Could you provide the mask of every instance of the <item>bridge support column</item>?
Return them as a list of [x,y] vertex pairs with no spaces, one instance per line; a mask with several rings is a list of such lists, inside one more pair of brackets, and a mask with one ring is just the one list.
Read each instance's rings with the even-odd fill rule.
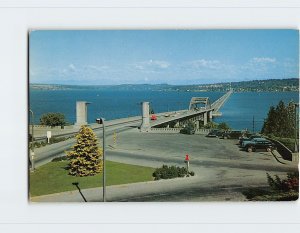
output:
[[87,106],[89,103],[85,101],[77,101],[76,104],[76,120],[75,127],[81,127],[83,125],[87,125]]
[[209,111],[209,118],[211,122],[212,116],[212,111]]
[[150,129],[149,108],[149,102],[143,102],[142,105],[142,123],[140,129],[141,132],[148,132]]
[[207,125],[207,118],[208,112],[204,112],[203,123],[204,126]]
[[199,129],[200,127],[200,125],[199,120],[196,120],[196,129]]

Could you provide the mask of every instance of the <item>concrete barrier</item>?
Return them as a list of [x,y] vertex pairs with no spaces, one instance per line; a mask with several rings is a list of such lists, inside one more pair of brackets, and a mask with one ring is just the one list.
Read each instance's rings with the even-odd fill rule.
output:
[[278,152],[284,160],[294,161],[293,160],[293,155],[292,151],[287,148],[284,144],[274,139],[268,138],[266,138],[275,144]]
[[[152,133],[180,133],[180,130],[184,128],[151,128],[149,132]],[[208,134],[210,130],[208,129],[196,129],[195,132],[195,134],[204,135]]]
[[151,128],[149,132],[150,133],[179,133],[182,128]]
[[210,132],[210,129],[196,129],[195,134],[206,135]]

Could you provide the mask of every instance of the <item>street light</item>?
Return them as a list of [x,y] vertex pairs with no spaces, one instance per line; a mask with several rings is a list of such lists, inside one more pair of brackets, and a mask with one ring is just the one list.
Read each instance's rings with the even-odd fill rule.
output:
[[33,173],[35,169],[34,158],[34,154],[35,156],[34,151],[34,114],[32,110],[30,108],[29,111],[31,114],[32,115],[31,120],[32,131],[31,140],[31,148],[30,157],[32,158],[29,158],[29,163],[31,159],[31,170]]
[[106,182],[105,165],[105,119],[103,118],[97,118],[96,121],[96,123],[104,125],[103,126],[103,202],[107,201],[106,200]]

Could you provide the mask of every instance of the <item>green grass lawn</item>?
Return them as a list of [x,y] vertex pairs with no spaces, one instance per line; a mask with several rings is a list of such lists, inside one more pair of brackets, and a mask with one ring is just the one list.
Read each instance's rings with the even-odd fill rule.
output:
[[[75,177],[68,175],[68,170],[65,169],[68,163],[67,161],[61,161],[59,162],[51,162],[36,169],[35,173],[30,173],[30,196],[37,196],[62,192],[74,190],[77,190],[76,186],[72,184],[77,182],[80,189],[93,188],[102,186],[102,173],[95,176],[85,177]],[[131,183],[149,181],[153,180],[152,174],[155,169],[153,168],[119,163],[110,161],[106,161],[106,185],[113,185]]]

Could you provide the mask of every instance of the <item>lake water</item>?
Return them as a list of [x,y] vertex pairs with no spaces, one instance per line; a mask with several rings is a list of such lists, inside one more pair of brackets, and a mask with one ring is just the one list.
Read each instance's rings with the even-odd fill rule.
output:
[[[95,122],[95,118],[103,117],[108,120],[141,115],[141,102],[145,101],[149,101],[155,112],[159,112],[174,111],[188,108],[190,99],[195,96],[200,97],[209,97],[212,102],[220,97],[225,93],[217,92],[171,92],[149,91],[125,91],[73,90],[54,90],[50,91],[42,90],[30,90],[30,109],[34,112],[35,118],[35,123],[39,124],[39,120],[42,114],[50,112],[60,112],[65,114],[68,122],[73,123],[76,121],[76,101],[86,101],[91,103],[88,107],[88,123]],[[260,131],[264,118],[266,118],[270,106],[275,105],[281,100],[287,103],[292,100],[299,102],[299,92],[259,92],[257,93],[247,92],[245,93],[233,93],[225,104],[220,110],[223,115],[214,119],[217,122],[227,122],[233,129],[243,129],[247,128],[252,130],[254,115],[255,131]]]

